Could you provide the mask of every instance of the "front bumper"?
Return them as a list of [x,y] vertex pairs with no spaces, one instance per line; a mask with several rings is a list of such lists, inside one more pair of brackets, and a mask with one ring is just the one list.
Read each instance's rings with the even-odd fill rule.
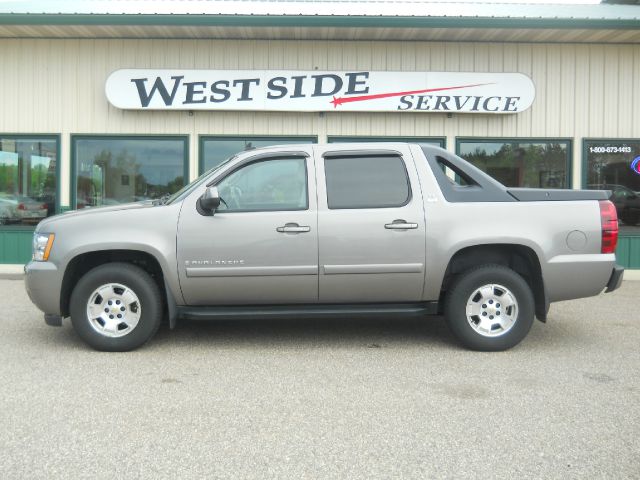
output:
[[35,262],[33,261],[24,266],[25,278],[25,286],[29,297],[36,307],[46,314],[55,315],[60,315],[60,292],[62,283],[61,272],[53,262]]
[[624,268],[618,265],[615,265],[610,278],[607,284],[605,292],[606,293],[612,292],[620,287],[623,279]]

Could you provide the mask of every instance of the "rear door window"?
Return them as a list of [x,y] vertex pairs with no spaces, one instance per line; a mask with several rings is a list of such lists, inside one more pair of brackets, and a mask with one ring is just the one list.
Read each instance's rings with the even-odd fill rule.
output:
[[407,172],[401,156],[381,155],[379,156],[354,156],[325,158],[325,172],[327,192],[327,201],[329,209],[390,208],[404,206],[409,202],[411,194]]

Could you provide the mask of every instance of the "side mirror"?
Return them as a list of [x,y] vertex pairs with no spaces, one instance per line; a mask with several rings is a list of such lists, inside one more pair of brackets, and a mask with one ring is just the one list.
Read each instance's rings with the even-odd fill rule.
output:
[[212,186],[207,188],[203,195],[199,198],[197,206],[198,211],[203,215],[208,216],[212,216],[220,204],[220,196],[217,187]]

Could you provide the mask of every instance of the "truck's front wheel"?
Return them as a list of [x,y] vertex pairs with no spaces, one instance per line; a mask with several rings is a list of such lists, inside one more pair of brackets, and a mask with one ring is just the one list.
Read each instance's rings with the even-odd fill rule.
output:
[[162,318],[162,301],[157,284],[149,274],[137,266],[125,263],[110,263],[93,268],[79,280],[72,293],[70,304],[71,321],[75,330],[82,339],[95,349],[105,351],[129,351],[141,346],[156,333]]
[[470,270],[461,275],[453,284],[447,294],[445,306],[445,318],[452,333],[469,349],[484,351],[499,351],[508,349],[518,344],[528,334],[534,319],[534,299],[531,289],[527,283],[519,274],[508,268],[500,265],[484,265]]

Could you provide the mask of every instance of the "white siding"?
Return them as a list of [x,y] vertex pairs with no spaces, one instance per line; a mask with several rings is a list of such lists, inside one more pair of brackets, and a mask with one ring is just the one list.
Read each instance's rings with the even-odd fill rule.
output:
[[[189,134],[191,178],[197,174],[198,134],[317,135],[322,142],[328,135],[421,136],[446,136],[449,150],[455,149],[455,136],[500,137],[558,137],[574,139],[574,186],[580,183],[581,139],[589,137],[640,137],[640,45],[473,43],[314,41],[134,39],[0,39],[0,133],[61,133],[62,205],[69,205],[70,135],[79,133],[118,134]],[[110,106],[104,94],[104,83],[110,72],[119,68],[140,68],[144,67],[222,69],[333,69],[489,71],[521,72],[531,76],[538,92],[531,110],[515,115],[478,115],[419,113],[394,113],[386,114],[340,113],[313,114],[301,113],[163,112],[123,111]]]

